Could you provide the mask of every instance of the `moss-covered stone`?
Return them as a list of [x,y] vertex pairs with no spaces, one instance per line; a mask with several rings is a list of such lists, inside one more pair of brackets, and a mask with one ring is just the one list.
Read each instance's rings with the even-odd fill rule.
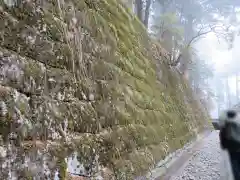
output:
[[[188,85],[179,75],[167,67],[168,55],[162,47],[149,37],[143,25],[125,6],[116,0],[95,0],[35,1],[17,1],[13,7],[0,0],[0,39],[1,43],[0,50],[1,65],[0,70],[0,100],[6,103],[8,112],[2,124],[0,133],[7,137],[12,131],[11,126],[21,117],[24,127],[28,127],[24,137],[20,140],[32,139],[36,138],[49,143],[48,139],[52,141],[48,152],[55,163],[52,173],[58,168],[61,180],[66,177],[66,166],[64,158],[74,151],[78,153],[79,160],[88,170],[97,156],[98,163],[114,171],[116,179],[131,179],[146,172],[169,153],[181,147],[194,136],[195,129],[201,131],[206,123],[207,115],[201,107]],[[8,95],[2,95],[5,88]]]

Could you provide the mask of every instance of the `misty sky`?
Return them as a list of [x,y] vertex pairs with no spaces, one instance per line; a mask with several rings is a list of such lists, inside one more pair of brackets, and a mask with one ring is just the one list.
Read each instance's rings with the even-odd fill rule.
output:
[[[229,66],[231,61],[234,60],[238,60],[239,58],[239,64],[240,62],[240,52],[239,48],[240,44],[240,37],[236,37],[233,48],[229,50],[227,45],[224,41],[220,41],[220,43],[213,33],[210,34],[208,34],[205,38],[201,40],[196,43],[196,47],[201,58],[209,62],[214,64],[214,68],[216,72],[224,72],[225,69],[226,71],[226,67]],[[231,93],[235,94],[235,88],[236,86],[234,77],[230,77],[229,80],[229,85]],[[211,115],[214,119],[218,117],[217,106],[215,101],[215,108],[212,110]],[[215,73],[215,78],[218,78],[216,74]]]

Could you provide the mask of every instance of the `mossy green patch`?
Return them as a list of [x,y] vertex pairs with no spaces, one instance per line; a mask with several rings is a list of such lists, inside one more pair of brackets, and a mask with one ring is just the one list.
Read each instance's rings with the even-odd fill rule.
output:
[[[169,153],[183,146],[194,134],[194,128],[202,130],[207,116],[191,90],[179,74],[168,67],[166,57],[161,55],[163,50],[160,45],[150,38],[142,23],[122,4],[117,0],[68,0],[66,1],[45,1],[41,4],[37,1],[27,1],[10,8],[2,3],[2,8],[0,20],[1,26],[1,46],[0,50],[9,61],[23,71],[24,75],[23,82],[15,85],[7,82],[3,85],[14,87],[24,93],[31,87],[31,92],[39,91],[36,100],[31,97],[29,101],[19,101],[18,106],[19,111],[42,124],[44,119],[50,123],[52,130],[58,131],[58,125],[68,121],[68,132],[70,137],[75,136],[68,148],[63,144],[50,153],[62,160],[58,164],[62,178],[66,176],[66,165],[62,158],[70,153],[65,153],[65,148],[78,153],[79,159],[86,167],[90,165],[95,157],[99,155],[99,164],[107,167],[114,171],[117,179],[131,179],[146,172]],[[9,120],[15,115],[14,108],[10,108]],[[10,56],[14,53],[14,58]]]

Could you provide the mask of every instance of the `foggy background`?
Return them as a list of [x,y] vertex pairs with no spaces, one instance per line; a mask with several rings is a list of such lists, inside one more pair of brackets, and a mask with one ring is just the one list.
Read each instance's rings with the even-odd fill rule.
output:
[[[205,39],[199,41],[196,46],[199,52],[205,61],[212,62],[214,70],[214,77],[209,79],[209,85],[214,93],[213,102],[213,106],[210,112],[212,118],[218,118],[218,111],[232,106],[239,103],[239,93],[236,91],[239,91],[240,81],[239,75],[234,72],[237,71],[240,65],[240,37],[236,35],[233,45],[233,49],[228,49],[228,45],[223,41],[219,42],[212,32],[211,34],[207,35]],[[227,88],[226,86],[230,86]]]

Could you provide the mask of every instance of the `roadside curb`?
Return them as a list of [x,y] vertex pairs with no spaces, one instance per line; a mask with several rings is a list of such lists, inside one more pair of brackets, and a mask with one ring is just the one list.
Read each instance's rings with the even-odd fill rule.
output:
[[188,161],[193,155],[201,145],[202,140],[211,134],[212,131],[210,130],[205,130],[205,131],[197,135],[193,140],[186,144],[183,148],[178,150],[174,153],[170,155],[171,156],[166,158],[161,162],[163,163],[158,164],[158,166],[152,170],[151,170],[150,174],[151,174],[149,178],[147,179],[154,180],[170,180],[170,179],[172,176],[172,174],[176,174],[176,172],[179,172],[185,165]]

